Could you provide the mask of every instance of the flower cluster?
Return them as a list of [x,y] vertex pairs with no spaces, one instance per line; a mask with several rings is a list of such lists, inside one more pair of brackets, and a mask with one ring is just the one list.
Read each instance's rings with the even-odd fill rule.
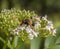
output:
[[[31,39],[35,38],[33,37],[38,37],[39,32],[35,32],[30,26],[21,26],[17,27],[17,28],[13,30],[14,34],[18,35],[20,31],[26,30],[27,35],[28,33],[28,38]],[[23,33],[24,33],[24,32],[23,31]]]
[[[33,20],[35,21],[31,23],[35,23],[35,25],[33,27],[29,25],[27,26],[26,24],[22,24],[22,25],[13,30],[14,33],[18,35],[21,30],[23,31],[24,29],[28,35],[28,37],[30,40],[34,38],[35,37],[40,37],[38,36],[42,37],[46,37],[50,35],[51,35],[55,36],[56,32],[56,28],[55,30],[52,22],[53,21],[48,21],[47,18],[47,16],[41,18],[36,16],[32,17],[32,22]],[[43,23],[43,24],[42,25],[42,23]],[[44,26],[44,24],[45,24],[45,25]]]
[[52,21],[48,21],[47,18],[47,16],[43,17],[43,18],[46,22],[47,20],[47,26],[46,24],[45,29],[49,31],[51,35],[52,34],[54,37],[56,33],[56,30],[53,25],[53,22]]
[[[4,9],[6,10],[2,10],[0,14],[0,27],[1,31],[2,31],[7,34],[7,35],[12,34],[15,36],[16,35],[20,37],[21,37],[22,40],[30,39],[31,40],[36,37],[46,37],[50,35],[51,35],[55,36],[56,32],[56,30],[53,25],[52,21],[47,20],[47,15],[46,15],[43,17],[42,18],[36,14],[32,11],[33,12],[24,10],[14,9],[8,10]],[[25,20],[26,18],[27,20],[26,22]],[[23,23],[22,20],[24,20],[24,21]],[[30,21],[31,21],[31,22],[30,23]],[[22,24],[21,25],[21,23],[22,23]]]

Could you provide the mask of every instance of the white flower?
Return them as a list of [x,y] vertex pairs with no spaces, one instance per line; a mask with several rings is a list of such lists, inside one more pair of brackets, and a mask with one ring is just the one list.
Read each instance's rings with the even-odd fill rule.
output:
[[46,27],[45,28],[50,31],[50,30],[54,28],[53,25],[52,21],[48,21],[48,23]]
[[45,28],[50,31],[51,27],[50,29],[50,26],[46,26]]
[[28,37],[31,41],[34,37],[34,35],[33,34],[29,34]]
[[35,27],[34,25],[35,30],[39,30],[39,29],[41,26],[42,25],[38,22],[36,22]]
[[18,36],[18,32],[25,29],[25,25],[23,26],[19,26],[15,29],[13,30],[14,34],[17,34]]
[[48,21],[48,27],[49,25],[51,29],[53,29],[53,25],[52,21]]
[[41,22],[40,17],[35,16],[35,17],[32,18],[39,22]]
[[33,29],[32,32],[35,37],[37,37],[39,33],[34,31]]
[[48,21],[48,25],[53,25],[52,21]]
[[17,34],[18,35],[19,30],[17,28],[13,30],[14,34]]
[[31,27],[30,26],[26,27],[26,29],[27,33],[31,33],[32,31]]
[[39,17],[36,17],[35,19],[40,22],[41,21]]
[[48,21],[47,19],[47,15],[43,16],[45,17],[42,17],[43,20]]
[[38,22],[36,22],[36,27],[40,27],[39,26],[41,27],[41,24]]
[[32,30],[30,26],[26,27],[27,34],[28,33],[34,35],[36,38],[38,36],[39,32],[35,32],[33,29]]
[[56,29],[53,30],[53,35],[55,36],[56,33]]
[[25,29],[25,24],[24,26],[20,26],[20,29],[23,30]]

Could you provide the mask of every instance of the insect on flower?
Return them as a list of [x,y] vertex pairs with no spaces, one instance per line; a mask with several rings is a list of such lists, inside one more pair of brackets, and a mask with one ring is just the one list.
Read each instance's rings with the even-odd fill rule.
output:
[[22,21],[21,25],[25,24],[26,25],[34,26],[36,24],[34,23],[33,23],[31,19],[26,19],[22,20]]

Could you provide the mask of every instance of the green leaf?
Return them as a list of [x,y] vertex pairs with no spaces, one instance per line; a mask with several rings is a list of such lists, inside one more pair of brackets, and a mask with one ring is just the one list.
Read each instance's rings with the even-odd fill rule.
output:
[[56,40],[56,44],[59,45],[60,45],[60,37]]
[[23,44],[18,47],[15,49],[27,49],[25,44]]
[[45,43],[45,49],[46,49],[54,45],[55,45],[56,39],[55,37],[51,36],[50,36],[46,38]]
[[3,49],[7,49],[6,48],[8,41],[9,40],[6,40],[4,46],[3,44]]
[[20,37],[16,36],[15,36],[12,43],[12,46],[14,49],[18,49],[20,47],[22,47],[20,46],[24,43],[23,42]]
[[36,38],[32,40],[31,43],[31,49],[39,49],[40,43],[40,38]]
[[11,44],[9,39],[7,45],[10,49],[14,49],[13,48]]
[[5,42],[5,40],[4,39],[0,37],[0,39],[4,44]]
[[54,46],[47,48],[50,49],[60,49],[60,45],[52,45]]

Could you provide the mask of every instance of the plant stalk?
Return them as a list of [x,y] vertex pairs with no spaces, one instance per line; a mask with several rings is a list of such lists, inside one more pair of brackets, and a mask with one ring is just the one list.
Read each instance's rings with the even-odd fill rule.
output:
[[41,38],[40,47],[39,49],[44,49],[45,39],[46,38]]

